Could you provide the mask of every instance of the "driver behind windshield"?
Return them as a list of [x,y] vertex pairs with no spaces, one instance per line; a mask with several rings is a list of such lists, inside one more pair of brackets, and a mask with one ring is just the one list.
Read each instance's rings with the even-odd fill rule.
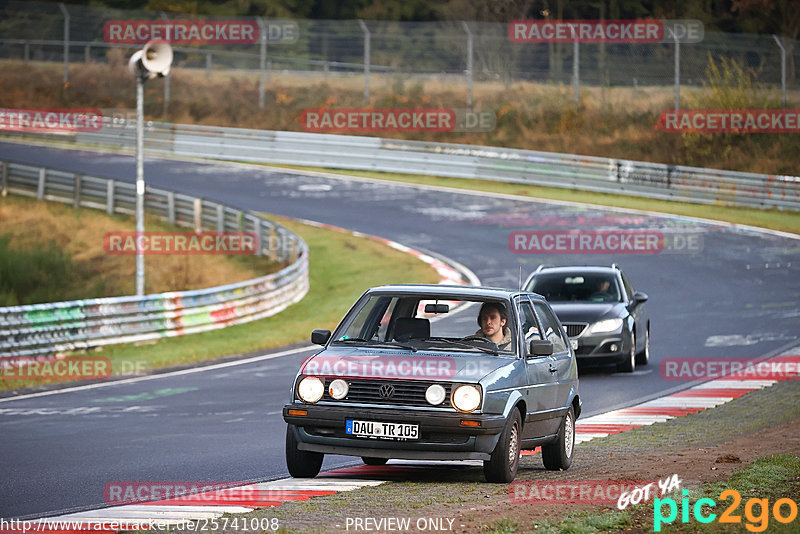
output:
[[480,329],[474,334],[488,339],[496,344],[500,350],[509,350],[511,342],[511,334],[510,330],[506,325],[508,319],[508,315],[506,309],[501,303],[495,302],[485,302],[481,307],[478,317],[478,322]]

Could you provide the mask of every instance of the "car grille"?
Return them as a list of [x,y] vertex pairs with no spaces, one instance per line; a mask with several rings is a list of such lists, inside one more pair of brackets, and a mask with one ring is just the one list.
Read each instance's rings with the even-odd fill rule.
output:
[[588,323],[562,323],[567,333],[568,337],[576,337],[580,335],[585,329],[588,325]]
[[[349,402],[375,404],[431,407],[424,396],[428,387],[435,382],[415,381],[368,380],[348,380],[349,390],[348,394],[345,398],[336,402]],[[444,387],[446,392],[445,401],[436,407],[451,407],[450,400],[451,384],[445,383],[439,383]],[[388,397],[381,395],[381,386],[393,386],[393,393]],[[335,401],[329,396],[328,389],[331,380],[326,380],[324,400]]]

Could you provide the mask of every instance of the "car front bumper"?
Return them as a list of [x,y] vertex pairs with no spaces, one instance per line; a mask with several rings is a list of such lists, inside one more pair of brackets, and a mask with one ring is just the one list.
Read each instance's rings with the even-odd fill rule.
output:
[[[382,458],[444,460],[488,460],[506,423],[503,415],[465,414],[454,412],[438,412],[396,409],[311,405],[297,403],[284,406],[283,412],[284,420],[290,425],[289,431],[295,433],[298,449],[313,452]],[[370,421],[418,424],[420,439],[403,441],[353,437],[345,434],[346,420],[355,418]],[[464,420],[479,422],[479,427],[468,427],[460,424]],[[308,415],[302,416],[288,414],[289,409],[306,411]]]

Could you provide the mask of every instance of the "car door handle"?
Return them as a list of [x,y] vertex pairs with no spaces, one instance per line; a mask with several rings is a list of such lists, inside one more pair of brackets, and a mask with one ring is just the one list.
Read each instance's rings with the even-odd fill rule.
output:
[[557,372],[557,368],[551,365],[549,368],[549,371],[553,373]]

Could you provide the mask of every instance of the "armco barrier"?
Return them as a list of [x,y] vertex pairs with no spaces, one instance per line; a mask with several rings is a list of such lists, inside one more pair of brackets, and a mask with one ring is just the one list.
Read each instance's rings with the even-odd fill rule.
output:
[[[181,156],[192,156],[227,160],[321,166],[331,168],[369,170],[521,183],[707,204],[717,203],[730,205],[800,210],[800,177],[748,173],[525,150],[466,145],[385,139],[369,137],[156,123],[148,123],[145,135],[145,147],[147,151]],[[136,134],[131,124],[106,117],[101,131],[80,133],[70,136],[58,135],[59,139],[110,147],[133,149]]]
[[[248,281],[206,289],[137,296],[103,298],[0,308],[0,356],[39,356],[116,343],[140,341],[206,331],[267,317],[302,299],[308,291],[308,250],[302,239],[282,227],[251,212],[238,210],[221,204],[168,191],[146,187],[145,210],[174,224],[193,228],[197,231],[212,229],[218,231],[254,231],[259,237],[258,255],[264,254],[288,266],[277,272]],[[0,165],[0,189],[6,192],[85,207],[103,209],[110,213],[133,214],[135,202],[134,184],[3,161]]]

